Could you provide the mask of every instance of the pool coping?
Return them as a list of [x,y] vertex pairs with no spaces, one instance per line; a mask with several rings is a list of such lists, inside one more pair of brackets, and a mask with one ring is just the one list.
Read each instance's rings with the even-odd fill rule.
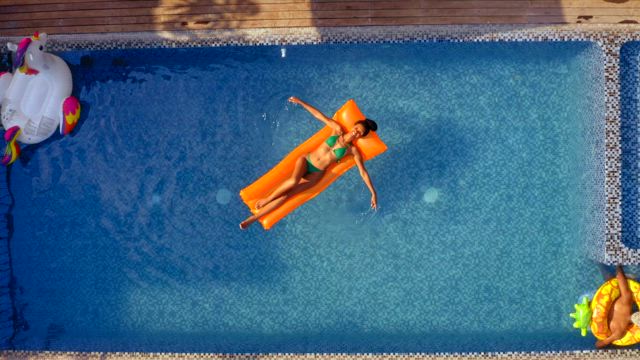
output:
[[156,359],[161,360],[169,359],[188,360],[333,360],[470,360],[500,359],[521,360],[553,359],[564,360],[600,360],[623,359],[640,359],[640,350],[624,349],[614,349],[612,350],[601,350],[557,352],[521,353],[514,352],[496,353],[450,353],[444,354],[440,353],[430,354],[413,353],[399,354],[384,353],[376,354],[350,354],[340,353],[318,354],[300,354],[284,353],[262,354],[232,354],[196,353],[192,354],[178,353],[152,353],[130,352],[115,353],[95,352],[56,352],[4,351],[0,352],[0,358],[13,359],[48,360],[67,360],[71,359],[94,360]]
[[[627,248],[622,242],[621,199],[620,87],[619,72],[620,50],[623,43],[640,39],[640,25],[573,25],[444,25],[347,27],[325,28],[286,28],[207,31],[57,35],[50,36],[48,47],[54,51],[85,49],[117,49],[121,48],[226,46],[255,45],[289,45],[335,43],[429,41],[476,42],[519,41],[589,41],[598,45],[603,52],[604,60],[605,120],[604,126],[605,156],[605,229],[603,249],[591,255],[595,260],[609,264],[640,264],[640,250]],[[104,353],[68,353],[7,351],[0,352],[0,356],[11,358],[57,359],[68,358],[105,358],[110,359],[137,358],[234,359],[380,359],[467,359],[489,358],[534,359],[541,358],[584,359],[640,358],[640,350],[614,350],[610,351],[544,352],[524,353],[415,354],[249,354],[243,355],[219,354]],[[0,36],[0,43],[17,40],[21,38]]]

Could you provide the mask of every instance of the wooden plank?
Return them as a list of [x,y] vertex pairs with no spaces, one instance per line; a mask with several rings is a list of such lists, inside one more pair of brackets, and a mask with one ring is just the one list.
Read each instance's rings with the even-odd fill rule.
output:
[[196,30],[263,28],[309,27],[314,26],[324,27],[345,26],[390,25],[432,25],[455,24],[527,24],[527,17],[409,17],[405,18],[374,18],[316,19],[290,19],[237,21],[225,23],[196,24],[192,23],[126,24],[73,26],[48,27],[44,28],[14,28],[1,31],[4,36],[20,36],[37,30],[51,34],[69,34],[92,33],[119,32],[160,31]]
[[324,27],[345,26],[357,26],[372,25],[376,26],[387,25],[434,25],[457,24],[524,24],[526,23],[526,17],[407,17],[405,18],[383,18],[361,19],[348,19],[349,24],[344,24],[343,19],[320,19],[316,22],[316,26]]
[[[0,21],[30,20],[43,19],[65,19],[89,17],[138,16],[153,14],[158,15],[177,15],[181,14],[190,15],[194,14],[237,13],[244,13],[251,14],[257,12],[251,7],[245,6],[234,8],[223,6],[212,6],[208,7],[195,7],[187,8],[177,7],[157,9],[140,8],[126,9],[96,10],[89,12],[82,10],[8,14],[0,13]],[[634,15],[640,13],[640,7],[635,8],[569,8],[565,9],[551,8],[464,8],[447,9],[431,8],[434,14],[441,12],[458,13],[465,13],[477,15],[498,16],[505,15],[522,14],[526,13],[534,16],[563,14],[572,16],[589,14],[606,15]],[[316,14],[321,14],[328,11],[345,10],[365,10],[358,7],[351,8],[339,6],[331,10],[327,9],[313,11],[308,4],[287,4],[286,6],[280,5],[270,5],[259,13],[290,11],[304,11]],[[372,7],[371,10],[411,9],[419,9],[408,4],[396,3],[386,3],[390,7]]]
[[0,35],[23,35],[37,30],[52,33],[71,33],[129,31],[170,31],[192,29],[207,29],[268,27],[401,25],[434,24],[517,24],[590,23],[611,24],[640,22],[640,1],[614,2],[610,0],[364,0],[345,1],[333,0],[119,0],[0,0]]
[[[235,5],[223,4],[215,5],[210,1],[197,0],[188,4],[169,4],[148,0],[126,1],[46,4],[13,6],[4,6],[0,3],[0,14],[33,13],[49,14],[48,17],[57,17],[51,13],[66,11],[123,9],[138,9],[147,8],[157,12],[164,12],[164,8],[174,8],[205,9],[209,7],[231,9],[244,7],[259,11],[272,11],[279,6],[294,9],[326,10],[355,9],[417,8],[504,8],[519,8],[528,7],[529,0],[513,0],[509,1],[499,0],[444,0],[438,1],[428,0],[366,1],[315,2],[277,3],[267,3],[259,5]],[[35,15],[40,19],[48,15]]]
[[144,1],[115,1],[111,2],[69,3],[42,4],[20,5],[6,5],[3,3],[0,4],[0,14],[6,14],[29,13],[80,10],[99,10],[135,8],[152,8],[157,7],[157,0],[146,0]]
[[[258,13],[292,11],[304,11],[308,12],[323,11],[350,10],[367,10],[371,8],[380,9],[420,9],[420,1],[404,1],[400,2],[386,1],[384,2],[379,2],[377,6],[371,7],[369,3],[359,2],[351,3],[347,2],[338,4],[334,6],[316,6],[311,4],[301,3],[279,4],[271,4],[263,5],[258,12],[254,6],[249,5],[237,6],[225,6],[227,5],[213,6],[173,7],[151,8],[122,8],[93,10],[89,12],[82,10],[53,11],[29,13],[18,13],[12,14],[0,13],[0,21],[4,21],[34,19],[52,19],[92,17],[131,16],[150,15],[148,14],[161,15],[196,14],[227,13]],[[331,4],[319,4],[322,5],[333,5]]]
[[[228,13],[194,14],[150,15],[128,16],[111,16],[87,17],[68,19],[61,18],[47,19],[7,20],[0,22],[0,29],[21,28],[28,26],[33,27],[66,26],[79,26],[107,24],[161,23],[168,22],[205,22],[259,20],[295,19],[318,19],[353,18],[368,18],[417,17],[483,17],[526,16],[526,9],[513,9],[509,8],[499,9],[475,9],[407,9],[319,11],[315,12],[303,11],[278,11],[253,14],[249,13]],[[547,14],[551,15],[562,15],[560,14]]]
[[606,8],[636,8],[640,7],[640,1],[635,0],[623,1],[589,0],[530,0],[530,7],[540,7],[545,8],[554,7],[566,9],[569,8],[581,8],[585,7]]
[[34,4],[38,5],[39,4],[60,3],[65,2],[63,3],[82,2],[108,2],[108,0],[2,0],[2,5],[29,5]]
[[533,8],[529,9],[528,14],[534,16],[558,15],[571,16],[591,15],[606,16],[612,15],[617,16],[636,15],[640,15],[640,7],[634,8],[586,8],[568,8],[564,9],[542,8]]
[[[94,2],[92,3],[103,2],[108,3],[110,0],[1,0],[3,5],[37,5],[48,4],[71,3],[87,3]],[[297,3],[311,1],[311,0],[251,0],[251,3],[257,4],[268,3]],[[194,2],[190,0],[157,0],[156,3],[168,3],[186,5]],[[225,0],[224,3],[237,5],[246,4],[247,0]],[[208,4],[215,3],[216,0],[209,0]],[[136,2],[141,0],[128,0],[131,2]],[[385,1],[383,0],[368,0],[371,1]],[[314,1],[324,1],[322,0],[312,0]],[[336,0],[328,0],[332,2]]]
[[595,16],[589,19],[572,19],[562,16],[544,16],[506,17],[410,17],[388,18],[352,18],[316,19],[312,18],[300,19],[276,19],[233,21],[192,21],[153,23],[138,22],[126,24],[74,25],[68,26],[30,27],[27,23],[26,27],[14,27],[0,30],[0,35],[11,36],[20,36],[36,31],[47,32],[52,34],[67,33],[108,32],[168,30],[217,29],[231,29],[283,27],[318,26],[352,26],[375,25],[398,25],[483,24],[557,24],[580,23],[614,24],[625,23],[640,23],[640,17],[612,16]]
[[626,23],[635,24],[640,24],[640,16],[617,16],[597,15],[586,17],[558,16],[531,16],[527,17],[530,24],[552,24],[556,23],[567,24],[585,23],[586,24],[590,23],[597,24],[622,24]]
[[[332,17],[337,13],[347,14],[338,17],[352,16],[356,17],[371,16],[391,17],[396,16],[436,16],[503,16],[528,14],[533,15],[556,15],[562,12],[552,9],[537,9],[537,13],[529,13],[527,9],[511,8],[473,8],[451,9],[389,8],[365,10],[352,9],[346,10],[329,10],[309,11],[306,4],[298,5],[292,4],[285,7],[279,5],[269,9],[272,11],[255,12],[250,8],[244,7],[232,9],[225,7],[185,8],[168,8],[161,12],[152,12],[148,9],[118,9],[93,11],[89,13],[85,11],[75,11],[40,13],[14,14],[0,14],[0,22],[14,22],[22,20],[54,20],[117,17],[131,17],[135,16],[146,17],[152,16],[156,17],[169,16],[186,16],[204,14],[223,14],[237,18],[243,16],[261,18],[265,15],[268,19],[277,16],[283,16],[289,18],[299,16],[306,17],[311,16],[319,18],[324,17]],[[36,26],[48,26],[47,22],[38,22]],[[155,17],[149,21],[158,22]],[[615,11],[622,12],[617,8]]]
[[250,6],[228,7],[230,6],[209,6],[187,7],[145,8],[124,8],[93,10],[89,12],[82,10],[51,11],[45,12],[30,13],[0,14],[0,21],[5,21],[47,19],[66,19],[96,17],[142,16],[154,14],[154,15],[207,14],[240,13],[258,13],[280,11],[310,11],[308,4],[272,4],[264,6],[267,8],[257,12],[254,7]]
[[[495,7],[501,6],[512,7],[516,4],[521,7],[525,1],[529,7],[579,7],[583,6],[596,7],[616,7],[620,6],[629,7],[636,7],[640,6],[639,2],[635,0],[629,0],[625,2],[598,0],[488,0],[459,0],[455,1],[439,0],[419,0],[427,6],[440,7],[439,3],[458,2],[457,6],[470,7],[482,7],[486,6]],[[232,6],[247,5],[247,0],[156,0],[152,1],[146,0],[131,0],[125,1],[132,4],[136,3],[153,2],[157,6],[188,6],[193,4],[198,5],[220,5],[224,4]],[[60,5],[71,4],[79,4],[102,3],[107,6],[112,1],[106,0],[0,0],[0,6],[39,6],[56,4]],[[338,4],[343,1],[338,0],[250,0],[250,3],[259,6],[263,4],[312,3],[316,4],[321,3],[331,3]],[[363,0],[359,1],[371,3],[380,2],[385,2],[390,0]],[[124,1],[113,1],[116,2],[126,2]],[[501,3],[501,5],[496,5],[496,3]],[[444,6],[452,6],[448,4]]]
[[[513,4],[521,5],[529,1],[437,1],[437,7],[431,7],[432,1],[414,1],[380,1],[373,3],[360,1],[335,3],[308,3],[266,4],[260,7],[260,12],[284,11],[288,10],[305,11],[321,11],[371,9],[413,9],[418,8],[441,9],[469,9],[473,14],[484,15],[490,10],[496,13],[488,15],[520,14],[528,7],[514,6]],[[31,13],[21,13],[12,15],[5,12],[0,12],[0,21],[31,19],[64,18],[112,16],[124,16],[147,15],[151,13],[159,15],[234,12],[258,12],[256,7],[252,5],[231,6],[227,5],[217,5],[213,6],[168,7],[150,8],[119,8],[96,10],[89,12],[81,10],[57,11],[50,11]],[[640,7],[626,8],[622,7],[614,8],[571,8],[563,9],[551,7],[547,8],[531,8],[529,15],[551,15],[560,13],[574,15],[581,15],[585,12],[601,15],[616,15],[635,14]],[[514,9],[514,12],[503,12],[502,8],[476,7],[468,7],[470,3],[512,4],[504,8]],[[126,2],[105,3],[101,1],[102,6],[116,5],[120,4],[128,6],[138,3],[148,5],[149,1],[130,1]],[[454,7],[462,4],[468,5],[461,7]],[[19,10],[19,6],[12,9]],[[450,8],[444,6],[455,6]]]

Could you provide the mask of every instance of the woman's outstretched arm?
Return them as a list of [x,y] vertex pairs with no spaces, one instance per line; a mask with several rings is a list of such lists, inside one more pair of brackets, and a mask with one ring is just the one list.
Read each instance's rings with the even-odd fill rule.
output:
[[372,196],[371,199],[371,208],[375,210],[377,209],[377,195],[368,173],[364,165],[363,159],[361,155],[355,146],[351,146],[351,150],[353,154],[354,158],[360,174],[370,191]]
[[326,116],[316,108],[310,105],[296,97],[291,96],[288,100],[293,103],[299,104],[312,115],[316,118],[324,123],[328,126],[333,129],[334,133],[342,134],[342,130],[339,124],[332,119]]

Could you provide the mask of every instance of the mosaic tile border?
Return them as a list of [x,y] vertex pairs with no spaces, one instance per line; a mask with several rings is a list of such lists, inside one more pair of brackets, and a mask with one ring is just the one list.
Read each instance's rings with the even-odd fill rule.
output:
[[[605,263],[640,264],[640,250],[629,249],[621,242],[621,195],[620,90],[619,71],[620,49],[624,42],[640,39],[640,25],[625,25],[581,25],[535,26],[498,25],[402,26],[323,28],[260,29],[213,31],[96,34],[86,35],[58,35],[50,37],[49,48],[54,51],[85,49],[112,49],[121,48],[230,46],[251,45],[288,45],[330,43],[433,41],[472,42],[508,41],[591,41],[602,49],[604,57],[605,115],[605,203],[606,221],[603,247],[591,255],[597,260]],[[342,360],[361,359],[487,359],[491,358],[526,359],[625,359],[640,358],[640,350],[624,350],[565,352],[515,353],[434,354],[249,354],[245,355],[203,354],[90,353],[12,352],[0,352],[0,358],[14,359],[125,359],[129,358],[144,359],[334,359]],[[20,39],[0,36],[0,43]]]
[[93,352],[89,353],[73,352],[33,352],[11,351],[0,352],[0,359],[61,360],[81,359],[86,360],[99,360],[154,359],[163,360],[167,359],[188,360],[422,360],[473,360],[496,359],[523,360],[547,360],[551,359],[570,360],[601,360],[624,359],[640,359],[640,350],[602,350],[600,351],[550,352],[530,353],[486,353],[464,354],[457,353],[443,354],[309,354],[191,354],[161,353],[105,353]]

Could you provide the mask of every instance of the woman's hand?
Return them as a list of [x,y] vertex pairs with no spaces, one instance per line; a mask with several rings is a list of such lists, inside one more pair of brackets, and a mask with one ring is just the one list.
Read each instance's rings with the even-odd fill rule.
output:
[[293,96],[289,98],[288,101],[295,104],[300,104],[303,102],[300,99],[294,96]]
[[373,210],[377,210],[377,195],[375,194],[373,194],[371,198],[371,207]]
[[289,102],[300,105],[312,115],[316,118],[324,123],[328,126],[331,127],[334,132],[340,135],[343,133],[340,127],[333,119],[329,118],[317,109],[298,98],[292,95],[288,100]]

